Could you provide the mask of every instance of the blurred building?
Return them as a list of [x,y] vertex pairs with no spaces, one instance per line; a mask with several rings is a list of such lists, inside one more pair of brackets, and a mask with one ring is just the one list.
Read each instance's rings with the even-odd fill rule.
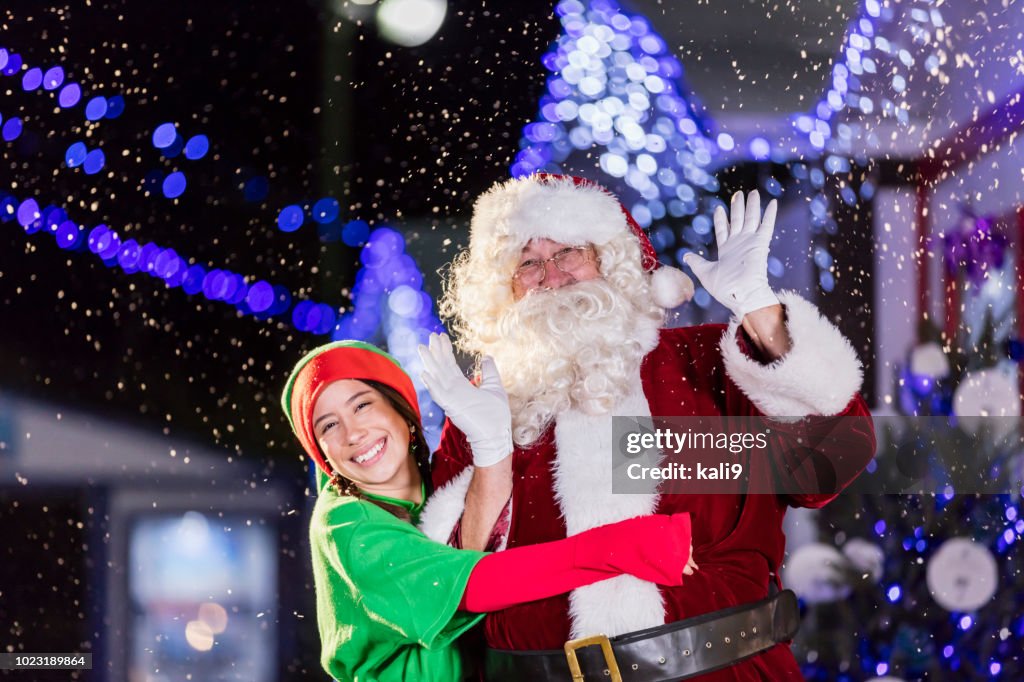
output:
[[[77,652],[93,654],[93,671],[75,678],[132,682],[184,680],[280,680],[287,657],[294,654],[295,631],[285,631],[305,607],[303,592],[293,588],[296,578],[282,556],[306,556],[301,510],[305,501],[281,482],[262,477],[258,468],[205,446],[147,432],[129,424],[0,393],[0,531],[7,547],[0,565],[0,620],[6,629],[0,637],[7,651],[31,653]],[[37,673],[48,679],[67,679],[69,672]]]

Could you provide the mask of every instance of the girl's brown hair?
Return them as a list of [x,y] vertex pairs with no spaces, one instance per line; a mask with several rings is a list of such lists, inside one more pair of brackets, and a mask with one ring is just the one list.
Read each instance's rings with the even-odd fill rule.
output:
[[[433,491],[430,470],[430,451],[424,436],[422,425],[414,410],[396,390],[388,385],[373,380],[359,379],[364,383],[381,394],[414,431],[410,435],[410,450],[422,479],[427,498]],[[372,503],[404,521],[412,523],[412,519],[407,510],[399,506],[366,497],[354,482],[335,471],[331,476],[330,483],[341,495],[348,495]]]

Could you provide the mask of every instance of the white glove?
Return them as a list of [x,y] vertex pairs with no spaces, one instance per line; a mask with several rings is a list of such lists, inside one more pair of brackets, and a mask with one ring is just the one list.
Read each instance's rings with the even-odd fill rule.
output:
[[711,263],[693,252],[684,255],[684,263],[689,266],[707,291],[718,301],[728,307],[740,321],[749,312],[781,303],[769,285],[767,275],[767,261],[777,213],[777,203],[774,199],[769,203],[761,220],[759,195],[756,190],[749,193],[745,209],[741,191],[734,194],[731,201],[731,228],[724,209],[719,205],[714,212],[714,222],[718,251],[718,260]]
[[508,397],[492,358],[484,357],[481,363],[481,379],[478,387],[473,385],[463,374],[456,361],[449,336],[431,333],[429,340],[429,347],[419,344],[418,351],[424,367],[421,377],[435,403],[441,407],[454,425],[464,433],[471,447],[474,465],[481,467],[494,465],[512,454],[511,415]]

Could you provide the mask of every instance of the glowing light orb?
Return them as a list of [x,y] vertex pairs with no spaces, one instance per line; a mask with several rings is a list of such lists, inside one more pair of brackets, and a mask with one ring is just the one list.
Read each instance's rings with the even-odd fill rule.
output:
[[413,47],[424,44],[434,36],[443,23],[447,8],[447,0],[383,0],[377,11],[377,21],[379,30],[382,36],[392,42],[405,47]]

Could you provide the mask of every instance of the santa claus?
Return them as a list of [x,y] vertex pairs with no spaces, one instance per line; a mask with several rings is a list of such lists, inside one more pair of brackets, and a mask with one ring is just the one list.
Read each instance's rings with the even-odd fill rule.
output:
[[[564,176],[536,175],[500,183],[479,198],[474,209],[469,247],[453,263],[441,307],[464,353],[486,357],[479,391],[447,391],[435,375],[431,389],[445,409],[473,427],[463,433],[447,422],[433,464],[434,493],[423,518],[422,529],[438,541],[498,549],[555,540],[607,523],[649,513],[691,512],[697,572],[680,587],[665,588],[626,575],[489,615],[485,625],[487,644],[486,680],[570,679],[576,661],[586,680],[617,676],[626,681],[803,679],[787,642],[794,632],[795,603],[776,577],[786,548],[782,525],[787,506],[823,506],[864,468],[875,452],[874,434],[860,391],[862,368],[850,343],[807,301],[793,293],[771,291],[766,262],[777,208],[771,201],[762,218],[757,193],[734,196],[728,216],[721,207],[714,215],[719,258],[712,263],[690,253],[686,261],[708,292],[733,312],[731,324],[664,329],[665,313],[693,295],[692,282],[682,271],[659,264],[647,236],[615,197],[593,182]],[[715,494],[612,494],[612,415],[649,416],[758,415],[775,418],[787,438],[807,437],[807,415],[861,417],[860,426],[847,428],[814,451],[813,464],[835,489],[771,495]],[[791,468],[784,447],[771,465],[781,472]]]

